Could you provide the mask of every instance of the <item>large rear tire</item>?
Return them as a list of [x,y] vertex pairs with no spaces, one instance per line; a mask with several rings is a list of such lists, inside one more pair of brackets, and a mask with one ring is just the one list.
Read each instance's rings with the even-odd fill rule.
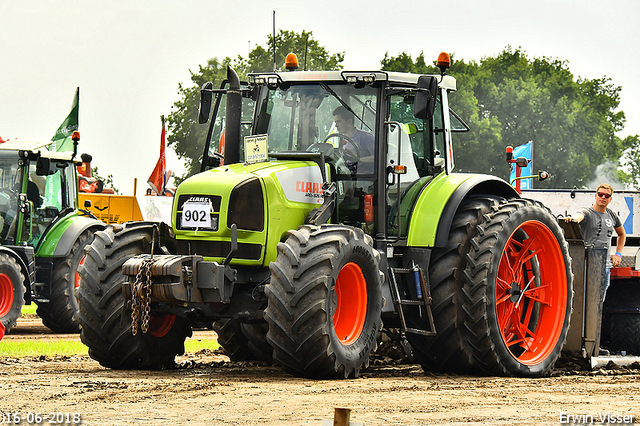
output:
[[[435,337],[424,336],[408,332],[407,337],[413,348],[414,357],[426,371],[441,372],[451,372],[462,374],[468,372],[472,364],[472,352],[464,333],[465,316],[462,290],[464,283],[463,273],[467,261],[466,256],[478,222],[482,220],[484,214],[490,211],[492,205],[498,203],[495,199],[484,197],[475,197],[466,200],[461,204],[452,222],[449,238],[445,247],[433,250],[429,270],[429,279],[431,287],[432,305],[432,312],[437,333]],[[426,330],[430,329],[428,318],[420,309],[405,308],[406,319],[410,327]]]
[[550,370],[560,355],[568,333],[573,297],[571,262],[566,241],[556,219],[547,208],[538,202],[524,199],[513,199],[494,207],[478,225],[468,253],[464,287],[466,320],[465,325],[473,352],[474,371],[481,374],[541,377]]
[[278,255],[276,261],[270,264],[271,279],[265,290],[269,301],[264,315],[269,325],[267,340],[274,349],[273,358],[288,372],[310,378],[337,378],[358,377],[361,368],[368,366],[370,354],[377,346],[378,335],[381,329],[381,316],[382,302],[381,289],[384,277],[379,269],[380,255],[373,247],[373,240],[360,229],[338,225],[324,225],[318,226],[304,225],[296,231],[290,231],[286,242],[278,244]]
[[610,342],[608,346],[609,350],[613,352],[619,352],[624,351],[629,355],[640,356],[640,314],[634,313],[612,313],[610,319]]
[[182,319],[172,315],[151,315],[148,333],[143,333],[140,329],[134,337],[131,330],[131,312],[125,308],[126,303],[122,290],[124,279],[122,272],[122,264],[132,256],[151,252],[152,232],[151,227],[114,225],[96,233],[93,243],[86,249],[85,262],[78,268],[81,279],[78,291],[79,317],[81,325],[81,341],[89,347],[89,355],[105,367],[117,369],[156,369],[173,368],[175,364],[175,356],[184,353],[184,340],[192,334],[189,324]]
[[21,315],[21,310],[24,303],[24,296],[25,292],[24,277],[16,260],[10,255],[2,253],[0,256],[0,321],[4,326],[6,333],[9,333],[12,327],[16,325],[17,320]]
[[39,304],[36,312],[46,326],[56,333],[78,333],[80,329],[80,323],[78,317],[78,305],[76,297],[76,291],[79,286],[80,280],[77,271],[84,255],[84,247],[92,242],[94,231],[88,230],[80,235],[72,247],[68,257],[54,260],[51,288],[50,300],[46,303]]

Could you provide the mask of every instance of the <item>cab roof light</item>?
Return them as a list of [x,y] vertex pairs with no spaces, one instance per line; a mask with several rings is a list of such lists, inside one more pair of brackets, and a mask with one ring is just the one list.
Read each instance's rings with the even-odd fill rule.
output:
[[286,58],[285,65],[286,69],[290,71],[294,71],[299,68],[298,60],[297,56],[293,53],[289,53]]
[[342,78],[345,78],[348,84],[356,86],[357,88],[361,88],[365,85],[369,85],[373,84],[376,80],[375,74],[371,73],[364,74],[347,74]]
[[281,86],[283,82],[278,74],[262,74],[258,75],[250,75],[249,77],[252,82],[256,85],[261,86],[265,85],[271,89],[275,89]]
[[277,88],[278,86],[279,80],[278,76],[271,76],[267,77],[267,86],[270,88]]
[[445,52],[441,52],[438,57],[436,65],[440,70],[443,77],[446,73],[448,68],[450,68],[450,63],[451,63],[449,54]]

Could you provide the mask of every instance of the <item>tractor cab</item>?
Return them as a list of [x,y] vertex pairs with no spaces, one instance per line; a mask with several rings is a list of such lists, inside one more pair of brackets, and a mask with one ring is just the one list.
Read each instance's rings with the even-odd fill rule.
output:
[[[395,238],[406,236],[409,210],[423,187],[436,176],[453,168],[449,131],[468,131],[468,126],[448,107],[447,94],[456,89],[455,78],[448,76],[422,76],[400,73],[327,71],[250,74],[248,82],[238,82],[237,92],[243,96],[233,104],[239,124],[227,123],[229,90],[229,81],[225,81],[219,91],[203,88],[204,105],[200,111],[206,110],[207,92],[219,92],[203,160],[203,171],[220,164],[219,158],[224,157],[223,164],[297,160],[318,162],[319,154],[326,172],[290,181],[295,190],[316,204],[324,202],[323,184],[329,181],[335,185],[335,205],[330,219],[334,223],[343,223],[361,228],[371,235],[386,235]],[[233,127],[241,129],[234,140],[229,135]]]
[[75,165],[69,153],[50,152],[42,144],[27,142],[11,141],[0,145],[0,241],[4,246],[25,243],[37,249],[42,237],[58,217],[76,209],[76,182],[74,170]]

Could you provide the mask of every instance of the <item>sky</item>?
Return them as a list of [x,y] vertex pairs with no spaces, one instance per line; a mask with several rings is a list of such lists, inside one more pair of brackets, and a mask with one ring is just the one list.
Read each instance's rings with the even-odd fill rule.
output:
[[[621,136],[640,134],[640,1],[634,0],[585,1],[539,0],[535,2],[492,0],[449,0],[349,1],[325,0],[318,2],[293,1],[145,0],[0,0],[0,137],[5,138],[48,142],[69,112],[76,87],[80,87],[79,129],[81,134],[79,151],[91,154],[101,176],[113,175],[115,185],[124,195],[132,195],[136,178],[138,195],[142,195],[159,156],[161,115],[169,115],[178,96],[179,82],[191,86],[190,73],[211,58],[246,56],[256,45],[265,46],[272,31],[274,10],[277,30],[312,31],[315,39],[331,53],[345,52],[344,69],[377,70],[384,55],[410,54],[414,58],[424,51],[426,60],[436,59],[441,50],[454,54],[454,58],[477,61],[498,54],[508,46],[524,50],[530,58],[547,57],[565,60],[574,76],[590,79],[609,77],[614,85],[622,87],[620,109],[626,113],[627,123]],[[173,151],[167,148],[167,167],[179,176],[185,170]]]

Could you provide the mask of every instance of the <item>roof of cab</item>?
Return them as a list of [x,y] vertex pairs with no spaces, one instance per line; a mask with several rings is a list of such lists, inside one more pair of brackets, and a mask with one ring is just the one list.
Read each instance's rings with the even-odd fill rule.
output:
[[[307,82],[322,81],[329,82],[333,81],[345,82],[348,75],[365,75],[374,76],[376,81],[387,81],[394,83],[416,85],[421,74],[416,74],[396,72],[374,71],[292,71],[290,72],[274,72],[252,73],[249,76],[267,76],[276,74],[280,77],[282,81],[295,83],[298,82]],[[439,86],[454,91],[456,90],[456,79],[452,76],[446,75],[442,77],[438,75],[434,77],[439,78]]]
[[49,151],[46,147],[54,142],[35,142],[27,141],[11,140],[0,144],[0,151],[18,151],[22,150],[36,152],[40,152],[41,156],[47,158],[72,161],[72,151],[64,152]]

